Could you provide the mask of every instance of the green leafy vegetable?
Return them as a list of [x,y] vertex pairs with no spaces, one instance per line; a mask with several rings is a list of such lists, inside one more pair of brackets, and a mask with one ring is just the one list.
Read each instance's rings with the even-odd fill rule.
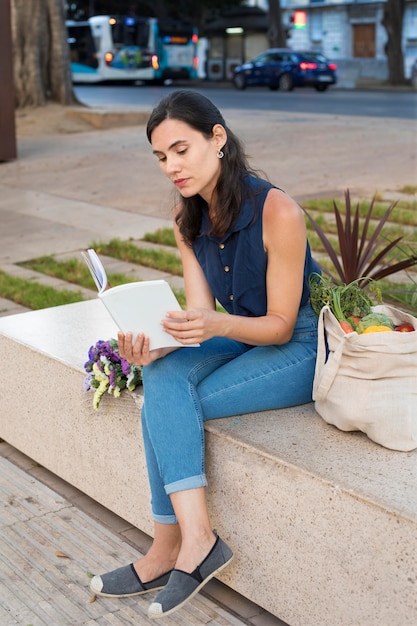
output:
[[318,316],[323,306],[328,306],[339,322],[353,316],[358,317],[362,317],[371,313],[371,308],[374,304],[382,302],[380,290],[372,281],[368,289],[373,294],[373,298],[362,288],[358,286],[364,280],[363,277],[348,284],[337,284],[333,283],[331,278],[315,273],[309,277],[311,305]]

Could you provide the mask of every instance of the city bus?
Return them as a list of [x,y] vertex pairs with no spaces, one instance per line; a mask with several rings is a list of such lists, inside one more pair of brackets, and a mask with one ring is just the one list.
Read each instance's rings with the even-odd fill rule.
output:
[[123,16],[94,16],[85,21],[66,21],[70,54],[72,78],[75,83],[94,83],[106,81],[148,81],[161,84],[168,79],[193,80],[197,75],[197,49],[198,37],[197,30],[189,23],[178,20]]

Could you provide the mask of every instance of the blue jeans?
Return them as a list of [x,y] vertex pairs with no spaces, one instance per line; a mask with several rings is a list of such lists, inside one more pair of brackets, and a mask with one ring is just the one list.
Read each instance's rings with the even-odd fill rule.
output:
[[309,305],[301,308],[292,338],[287,344],[255,347],[236,341],[219,337],[206,341],[198,348],[181,348],[143,368],[144,404],[142,411],[142,423],[145,451],[152,498],[152,511],[154,520],[161,523],[176,523],[176,517],[169,497],[171,493],[207,485],[204,454],[204,420],[293,406],[311,401],[317,346],[317,317]]

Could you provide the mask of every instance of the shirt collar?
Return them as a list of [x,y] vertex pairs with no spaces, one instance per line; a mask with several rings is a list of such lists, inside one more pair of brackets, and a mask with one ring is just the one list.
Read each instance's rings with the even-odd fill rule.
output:
[[243,200],[243,202],[237,219],[233,226],[226,232],[224,236],[220,238],[206,234],[210,229],[210,222],[207,202],[203,201],[202,206],[202,220],[200,232],[201,235],[205,235],[210,239],[220,243],[224,242],[233,234],[247,227],[253,219],[254,215],[254,206],[249,197]]

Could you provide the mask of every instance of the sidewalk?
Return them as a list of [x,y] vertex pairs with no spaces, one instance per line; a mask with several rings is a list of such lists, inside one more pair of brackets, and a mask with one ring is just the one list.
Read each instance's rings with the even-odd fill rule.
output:
[[[170,224],[171,189],[162,176],[144,136],[144,127],[124,127],[105,130],[20,136],[18,143],[19,159],[14,162],[0,164],[0,271],[18,272],[16,263],[46,254],[78,256],[80,250],[99,240],[141,238],[145,233]],[[148,547],[148,538],[3,442],[0,446],[0,496],[4,504],[0,513],[0,623],[5,626],[57,626],[143,624],[151,623],[145,615],[150,596],[120,600],[99,599],[90,603],[87,571],[100,571],[126,563]],[[385,198],[400,198],[399,188],[416,182],[416,144],[408,121],[365,118],[268,113],[260,119],[247,112],[234,111],[229,116],[228,123],[244,140],[253,165],[265,171],[271,179],[300,201],[307,197],[341,197],[348,186],[354,196],[370,197],[377,191]],[[158,623],[187,624],[278,626],[281,622],[214,581],[181,614]],[[0,299],[0,316],[20,312],[19,306]]]
[[[36,463],[3,441],[0,445],[0,497],[3,504],[0,513],[0,620],[1,626],[54,626],[151,624],[155,621],[147,618],[147,607],[155,594],[116,600],[94,597],[89,588],[90,573],[100,573],[130,562],[146,551],[150,541],[148,537]],[[214,579],[177,617],[158,621],[163,626],[168,624],[226,626],[285,626],[282,622],[227,588]]]

